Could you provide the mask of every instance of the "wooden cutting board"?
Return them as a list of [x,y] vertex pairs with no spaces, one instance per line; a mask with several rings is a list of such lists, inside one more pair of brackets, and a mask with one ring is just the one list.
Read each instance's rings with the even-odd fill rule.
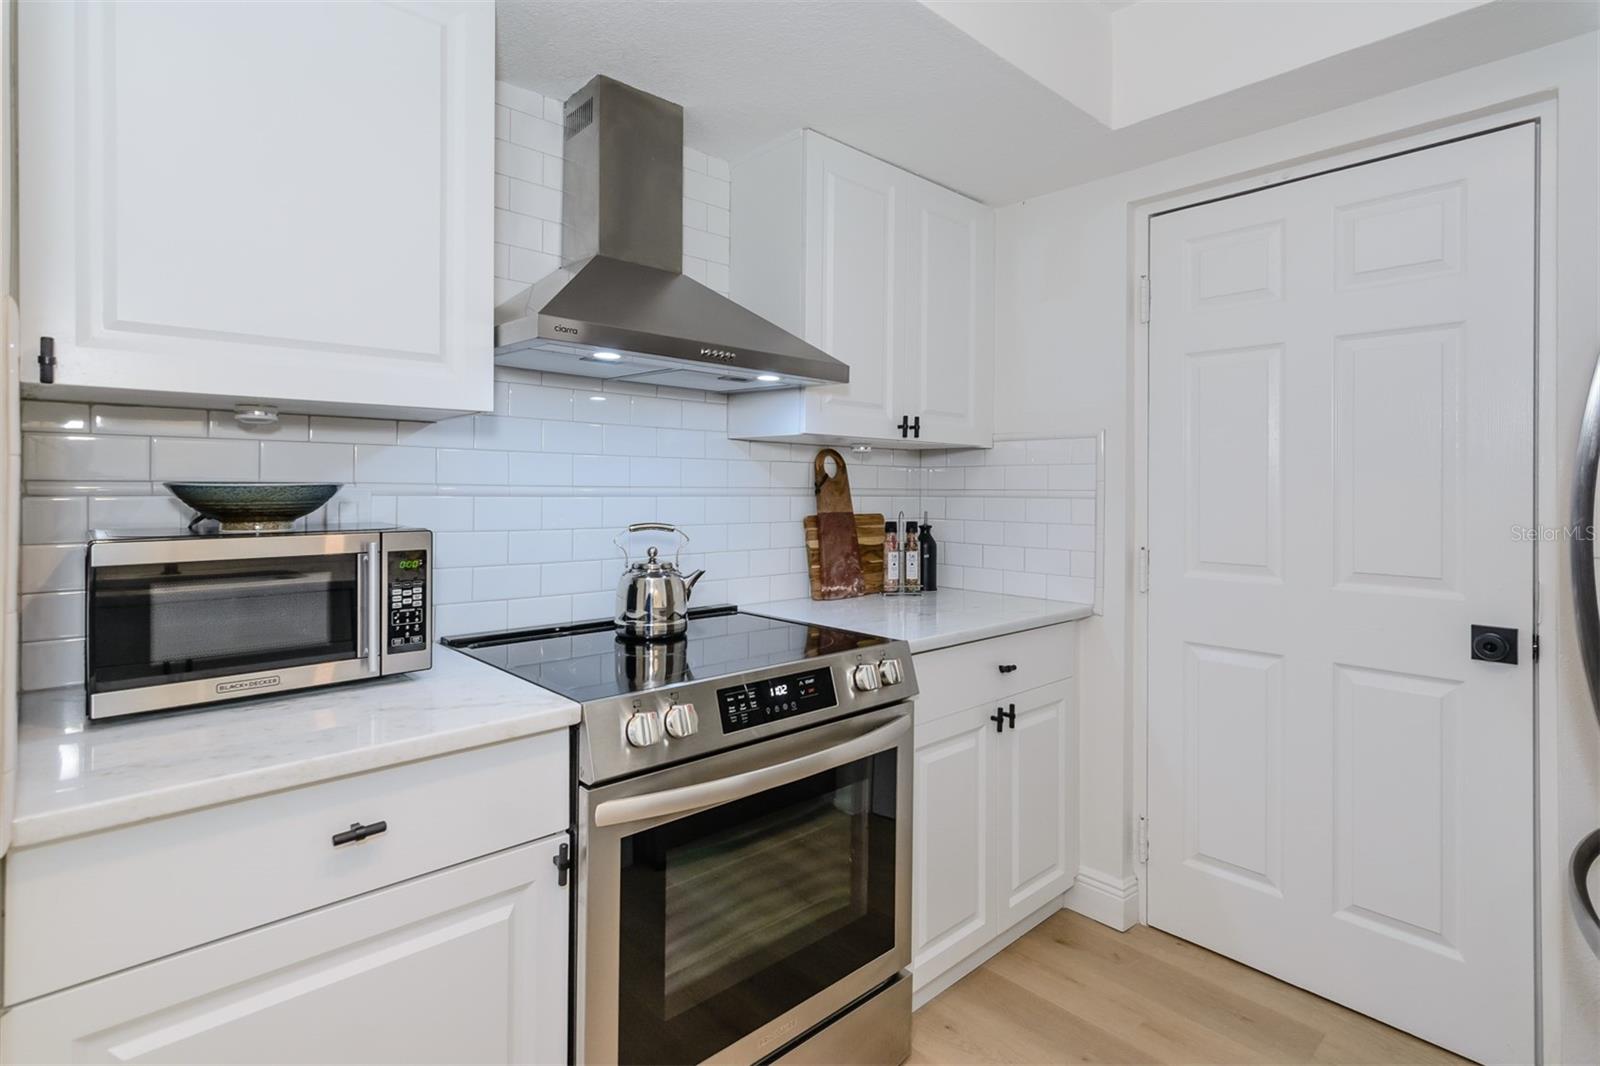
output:
[[[866,595],[879,594],[883,592],[886,535],[884,527],[886,518],[880,514],[855,514],[856,537],[865,583]],[[818,524],[817,517],[813,515],[803,518],[811,593],[813,599],[820,599],[821,577]]]
[[[814,485],[817,501],[819,579],[813,587],[813,598],[824,600],[857,597],[866,594],[866,583],[857,539],[856,524],[846,462],[835,449],[821,449],[814,459]],[[830,460],[834,468],[832,474],[827,470]]]

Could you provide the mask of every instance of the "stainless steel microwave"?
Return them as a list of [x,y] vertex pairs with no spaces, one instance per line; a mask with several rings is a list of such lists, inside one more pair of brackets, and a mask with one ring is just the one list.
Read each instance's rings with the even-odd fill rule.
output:
[[247,534],[193,533],[172,536],[96,533],[88,545],[86,588],[86,683],[91,720],[177,708],[426,669],[431,666],[432,533],[417,528]]

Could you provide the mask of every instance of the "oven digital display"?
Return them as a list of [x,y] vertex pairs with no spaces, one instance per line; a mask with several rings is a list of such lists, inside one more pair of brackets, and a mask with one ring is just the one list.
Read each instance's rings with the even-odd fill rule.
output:
[[831,671],[827,669],[773,678],[718,690],[717,694],[723,730],[725,734],[833,706],[836,698]]

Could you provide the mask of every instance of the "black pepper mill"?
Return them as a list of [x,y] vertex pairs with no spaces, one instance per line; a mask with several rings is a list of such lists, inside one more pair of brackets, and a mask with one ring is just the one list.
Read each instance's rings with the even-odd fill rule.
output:
[[920,543],[920,558],[922,581],[923,591],[934,591],[938,588],[937,571],[937,544],[931,532],[931,526],[925,513],[921,526]]

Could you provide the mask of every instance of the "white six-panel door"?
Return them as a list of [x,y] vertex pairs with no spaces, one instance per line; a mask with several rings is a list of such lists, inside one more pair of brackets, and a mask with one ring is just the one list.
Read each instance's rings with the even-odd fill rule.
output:
[[[1534,1051],[1532,540],[1517,533],[1533,521],[1535,127],[1524,125],[1152,218],[1150,230],[1148,912],[1151,923],[1481,1061],[1530,1061]],[[1472,661],[1468,651],[1473,623],[1518,628],[1521,665]]]

